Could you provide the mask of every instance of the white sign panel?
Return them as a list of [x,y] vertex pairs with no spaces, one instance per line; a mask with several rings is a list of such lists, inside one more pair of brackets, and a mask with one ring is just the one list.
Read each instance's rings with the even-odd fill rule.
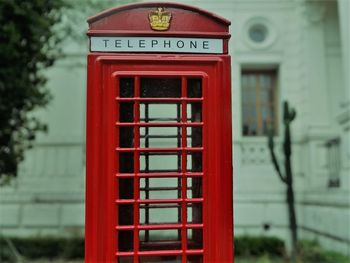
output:
[[161,37],[160,37],[91,37],[90,39],[91,51],[96,52],[158,52],[181,53],[200,53],[223,54],[223,39],[190,38]]

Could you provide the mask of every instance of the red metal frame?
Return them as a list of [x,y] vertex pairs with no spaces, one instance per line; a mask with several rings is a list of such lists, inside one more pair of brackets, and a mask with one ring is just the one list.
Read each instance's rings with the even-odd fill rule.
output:
[[[115,262],[115,256],[148,255],[173,255],[204,254],[204,262],[233,262],[232,255],[232,187],[230,91],[230,69],[228,56],[180,56],[174,59],[169,64],[169,58],[160,56],[155,59],[152,55],[137,55],[114,56],[106,55],[89,55],[89,73],[88,116],[87,145],[87,197],[86,262]],[[144,75],[151,76],[168,76],[173,75],[183,76],[182,84],[185,76],[202,76],[204,80],[203,87],[203,97],[194,101],[203,101],[203,121],[198,123],[187,123],[187,118],[184,113],[180,123],[139,123],[139,102],[145,99],[140,98],[136,89],[134,101],[135,121],[131,123],[119,123],[115,121],[118,114],[115,106],[117,101],[126,100],[117,97],[116,90],[117,76],[124,75],[135,76],[137,90],[139,85],[138,78]],[[134,200],[116,200],[115,176],[124,178],[163,177],[181,177],[183,187],[181,199],[165,199],[139,200],[139,180],[134,180]],[[182,173],[161,173],[151,174],[139,173],[139,163],[134,161],[134,174],[116,175],[117,167],[115,151],[126,152],[133,152],[137,161],[141,151],[182,151]],[[183,134],[186,134],[186,126],[203,126],[203,147],[191,148],[186,145],[186,137],[182,137],[182,148],[151,148],[143,149],[139,147],[139,132],[137,127],[143,126],[168,126],[181,126]],[[179,250],[153,251],[138,251],[139,238],[136,230],[149,229],[182,229],[183,245],[187,242],[187,229],[204,227],[203,250],[187,250],[185,245]],[[140,226],[138,205],[142,203],[178,203],[182,202],[182,224],[168,224],[153,226]],[[122,230],[134,230],[134,252],[116,252],[117,237],[113,229]],[[117,211],[114,204],[134,204],[134,213],[135,217],[133,226],[116,226]],[[118,136],[116,126],[130,126],[135,128],[135,146],[131,148],[119,148],[116,140]],[[186,198],[186,178],[190,176],[203,176],[203,198],[192,199]],[[186,224],[186,204],[190,202],[204,202],[203,211],[203,224]],[[186,155],[187,151],[203,151],[203,172],[197,173],[186,172]],[[186,84],[182,86],[182,97],[165,101],[181,101],[183,112],[186,112],[186,102],[194,100],[185,97]],[[155,101],[159,102],[164,100],[157,97]],[[153,58],[153,64],[148,63]],[[97,86],[95,81],[102,84]]]
[[[228,54],[228,42],[230,35],[228,31],[228,27],[231,22],[215,14],[199,8],[183,4],[175,3],[168,3],[164,2],[160,3],[146,2],[148,3],[141,3],[131,4],[109,9],[89,18],[88,21],[89,25],[88,36],[151,36],[174,37],[186,37],[209,38],[219,38],[224,40],[224,54]],[[172,13],[172,18],[171,27],[166,31],[160,32],[150,30],[149,26],[148,15],[150,11],[157,7],[164,7]]]
[[[231,116],[230,59],[229,55],[198,55],[126,54],[90,53],[88,57],[87,128],[86,228],[85,263],[105,262],[118,262],[118,259],[129,257],[133,263],[140,263],[140,257],[163,256],[177,255],[186,263],[189,255],[203,255],[203,262],[233,262],[232,155]],[[161,36],[185,36],[219,37],[224,39],[224,53],[228,52],[227,43],[229,22],[206,11],[184,5],[169,3],[142,3],[109,10],[90,19],[89,35],[141,35],[155,36],[159,34],[145,28],[145,22],[141,19],[133,24],[133,30],[125,31],[130,25],[121,23],[116,26],[117,21],[124,21],[121,17],[132,19],[136,15],[144,18],[156,6],[166,7],[175,17],[172,28]],[[181,96],[177,98],[143,98],[140,93],[141,77],[181,77]],[[178,198],[150,199],[142,199],[140,195],[140,182],[141,178],[179,178],[181,182],[181,194]],[[140,127],[178,127],[181,131],[181,143],[177,147],[169,148],[140,147]],[[181,246],[175,249],[159,250],[140,250],[140,239],[139,232],[152,230],[178,230],[181,236],[180,242]],[[153,204],[178,204],[181,209],[181,217],[178,223],[140,224],[140,207]],[[181,103],[181,119],[176,122],[141,122],[140,113],[140,104],[151,103]],[[180,153],[181,169],[176,172],[145,172],[140,169],[140,157],[142,153]],[[187,80],[190,77],[202,78],[202,98],[187,98]],[[187,146],[187,127],[202,127],[203,141],[200,147]],[[119,97],[120,78],[126,76],[134,78],[134,95],[130,98]],[[118,232],[133,231],[133,251],[118,251]],[[202,197],[187,197],[187,178],[202,178]],[[132,147],[121,147],[118,140],[120,127],[133,127],[134,143]],[[133,205],[133,224],[121,225],[118,221],[118,206]],[[118,181],[124,178],[133,179],[133,197],[128,199],[120,199]],[[203,167],[201,171],[187,171],[187,154],[202,152],[202,161]],[[120,122],[118,104],[134,102],[133,109],[133,122]],[[203,229],[203,246],[199,248],[189,248],[188,232],[191,229]],[[187,105],[194,102],[202,104],[202,120],[195,122],[188,122]],[[133,153],[133,172],[119,173],[119,154]],[[202,222],[188,222],[187,213],[188,205],[202,204]],[[181,22],[186,24],[185,28],[181,28]]]

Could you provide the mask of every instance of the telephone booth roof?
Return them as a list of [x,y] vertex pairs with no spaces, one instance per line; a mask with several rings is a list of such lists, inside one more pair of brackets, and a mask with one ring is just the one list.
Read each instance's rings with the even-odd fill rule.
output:
[[[214,14],[196,7],[175,3],[151,2],[141,3],[131,4],[109,9],[89,18],[88,20],[89,28],[87,34],[90,36],[149,36],[196,37],[217,38],[226,39],[230,38],[229,29],[230,21]],[[161,8],[166,12],[171,13],[171,23],[168,29],[161,31],[154,30],[150,27],[149,14],[159,8]]]

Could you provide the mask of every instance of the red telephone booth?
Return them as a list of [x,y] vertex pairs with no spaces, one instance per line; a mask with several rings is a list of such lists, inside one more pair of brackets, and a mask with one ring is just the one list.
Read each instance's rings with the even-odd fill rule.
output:
[[232,166],[230,60],[228,53],[228,28],[230,22],[216,15],[194,7],[172,3],[139,3],[107,10],[88,19],[89,27],[90,52],[88,56],[87,141],[86,243],[86,262],[132,262],[136,263],[155,262],[233,262]]

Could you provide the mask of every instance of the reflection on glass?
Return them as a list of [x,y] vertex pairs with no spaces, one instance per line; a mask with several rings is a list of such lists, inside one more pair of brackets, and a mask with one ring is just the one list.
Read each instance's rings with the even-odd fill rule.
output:
[[175,199],[179,197],[179,193],[181,193],[181,180],[178,180],[178,178],[141,178],[140,181],[140,198],[143,199]]
[[120,78],[120,92],[119,96],[122,97],[126,98],[130,98],[134,97],[134,78],[126,78],[122,77],[124,78]]
[[202,120],[202,105],[203,104],[195,102],[197,103],[191,103],[187,104],[187,118],[188,118],[190,122],[201,122]]
[[202,215],[202,203],[191,203],[187,205],[187,221],[188,223],[192,223],[199,224],[203,222]]
[[118,207],[118,224],[121,225],[133,225],[133,211],[134,213],[133,205],[131,204],[119,204]]
[[140,230],[139,234],[140,244],[140,251],[159,250],[180,249],[181,247],[181,233],[177,230],[171,229],[173,230]]
[[181,78],[151,78],[143,77],[142,79],[141,77],[140,97],[149,98],[177,98],[181,97]]
[[134,118],[134,105],[133,103],[125,102],[121,102],[119,108],[120,106],[119,115],[119,121],[122,122],[133,122]]
[[188,249],[202,249],[203,247],[203,230],[201,229],[189,229],[187,230],[188,244]]
[[181,155],[180,155],[176,152],[153,152],[151,153],[141,153],[140,160],[140,171],[149,173],[150,172],[177,172],[181,171]]
[[202,96],[202,82],[200,78],[189,78],[187,81],[187,97],[192,98],[201,98]]
[[[157,224],[164,223],[162,224],[175,223],[180,223],[181,221],[181,205],[176,203],[170,203],[166,204],[141,204],[140,207],[140,224]],[[148,217],[146,216],[148,213]]]
[[132,148],[134,144],[134,128],[132,127],[119,127],[119,147],[124,148]]
[[242,105],[242,129],[243,135],[250,136],[258,135],[261,136],[266,135],[268,130],[272,127],[276,133],[277,125],[275,117],[276,113],[276,88],[274,84],[276,81],[276,70],[247,70],[242,72],[242,80],[241,82],[242,86],[241,91]]
[[202,147],[202,127],[188,127],[187,130],[187,145],[190,147]]
[[124,252],[129,251],[133,251],[133,231],[118,231],[118,251]]
[[187,171],[194,172],[202,172],[202,152],[192,152],[187,155]]
[[143,122],[180,122],[181,118],[181,104],[177,103],[141,103],[140,108],[140,121]]
[[202,178],[200,177],[189,177],[191,178],[187,178],[187,189],[188,187],[187,193],[187,197],[190,198],[200,198],[203,196],[202,193]]
[[133,173],[134,171],[134,153],[132,152],[120,152],[118,153],[119,157],[119,173]]
[[133,199],[134,193],[134,179],[132,178],[120,178],[118,179],[119,189],[119,199]]
[[141,127],[140,130],[140,146],[143,148],[173,148],[180,147],[181,145],[181,128],[175,127]]

